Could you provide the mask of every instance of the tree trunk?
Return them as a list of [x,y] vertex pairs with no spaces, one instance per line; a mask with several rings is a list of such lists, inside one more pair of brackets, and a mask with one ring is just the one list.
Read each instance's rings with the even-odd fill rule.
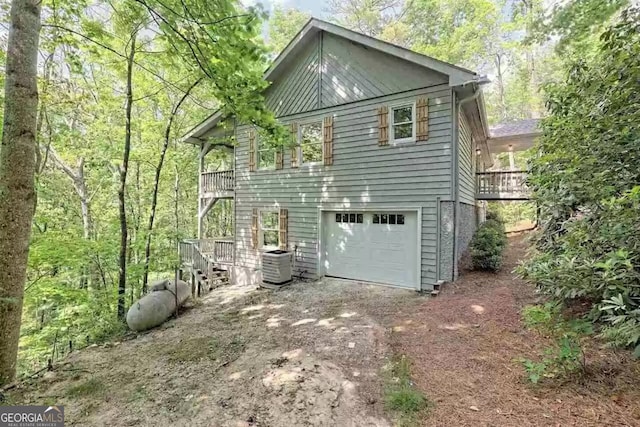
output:
[[[71,168],[59,155],[53,146],[49,146],[48,151],[49,155],[52,159],[55,165],[63,171],[69,178],[72,182],[74,189],[80,200],[81,213],[83,226],[83,237],[85,241],[91,240],[93,223],[91,215],[90,202],[90,196],[86,184],[84,172],[85,162],[84,158],[79,158],[76,169]],[[96,275],[94,273],[95,268],[85,266],[80,281],[79,287],[83,289],[88,287],[89,276],[95,279]]]
[[[525,55],[526,61],[527,76],[528,80],[529,96],[528,108],[525,114],[527,118],[535,118],[539,117],[536,106],[534,101],[538,88],[536,81],[535,45],[533,43],[529,43],[526,47]],[[534,1],[522,0],[525,8],[525,29],[527,38],[532,35],[534,22]]]
[[505,121],[507,117],[507,112],[506,99],[504,78],[503,69],[502,57],[501,53],[495,53],[495,63],[497,74],[497,82],[499,99],[500,117],[500,121]]
[[124,321],[125,315],[126,270],[127,264],[127,253],[128,235],[125,199],[126,183],[128,168],[131,145],[131,116],[133,100],[132,81],[133,66],[135,54],[136,42],[137,34],[134,32],[131,39],[130,51],[128,56],[127,65],[127,70],[125,124],[125,139],[123,159],[123,163],[120,169],[120,187],[118,192],[119,212],[119,217],[121,233],[121,240],[119,256],[118,304],[117,309],[117,318]]
[[179,214],[179,199],[180,181],[179,172],[177,164],[173,166],[175,170],[174,195],[174,209],[175,231],[175,239],[176,239],[174,247],[178,248],[179,243],[180,239]]
[[11,4],[9,35],[6,62],[5,98],[2,144],[0,151],[0,386],[9,383],[15,376],[29,244],[31,225],[35,209],[35,198],[34,179],[36,163],[36,130],[38,99],[37,80],[37,59],[39,40],[41,2],[34,0],[13,0]]
[[166,153],[171,139],[171,130],[174,119],[181,106],[194,88],[200,83],[201,79],[198,79],[192,84],[173,108],[170,115],[165,131],[164,141],[157,167],[155,171],[154,188],[152,196],[152,201],[151,210],[148,223],[145,247],[144,273],[143,275],[142,294],[146,294],[147,292],[152,234],[155,218],[159,188],[159,183]]

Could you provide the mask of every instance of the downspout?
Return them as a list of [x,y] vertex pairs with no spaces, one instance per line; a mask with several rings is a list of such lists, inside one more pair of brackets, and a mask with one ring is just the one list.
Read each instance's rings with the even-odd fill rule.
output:
[[[233,249],[233,273],[235,276],[238,244],[237,235],[238,237],[237,220],[237,199],[236,195],[237,183],[237,156],[238,138],[237,119],[234,118],[233,123],[233,140],[234,144],[233,151],[233,175],[234,179],[233,184],[234,188],[233,207],[233,240],[234,244]],[[236,284],[233,280],[231,284]]]

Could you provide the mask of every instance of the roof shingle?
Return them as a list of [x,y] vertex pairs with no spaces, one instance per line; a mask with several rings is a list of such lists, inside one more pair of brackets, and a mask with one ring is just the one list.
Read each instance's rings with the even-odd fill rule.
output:
[[542,133],[539,125],[540,119],[527,119],[508,123],[503,123],[490,127],[490,138],[500,138],[512,136],[535,134]]

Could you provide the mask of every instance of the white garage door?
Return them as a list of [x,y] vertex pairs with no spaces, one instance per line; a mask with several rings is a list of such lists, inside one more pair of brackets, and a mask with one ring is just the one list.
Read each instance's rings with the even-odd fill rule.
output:
[[417,288],[418,279],[417,274],[418,256],[417,215],[416,211],[395,211],[355,212],[325,212],[324,217],[324,270],[326,275],[331,276],[379,283],[411,288]]

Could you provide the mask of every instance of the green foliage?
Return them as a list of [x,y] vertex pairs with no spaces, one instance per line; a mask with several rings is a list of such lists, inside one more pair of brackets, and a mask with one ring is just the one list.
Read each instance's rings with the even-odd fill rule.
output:
[[525,307],[522,312],[523,321],[528,328],[533,329],[553,339],[553,345],[544,350],[544,356],[541,360],[535,361],[527,358],[521,361],[530,381],[535,384],[544,378],[553,378],[564,377],[576,373],[584,373],[586,368],[584,354],[581,342],[583,337],[592,333],[592,328],[589,322],[581,319],[565,320],[562,315],[562,306],[554,302],[550,302],[543,305],[534,305]]
[[[267,50],[259,38],[265,14],[258,8],[247,8],[232,0],[215,1],[215,5],[197,1],[86,2],[85,1],[45,2],[41,35],[40,102],[38,137],[40,147],[36,180],[38,200],[31,241],[19,359],[20,374],[43,368],[50,357],[55,361],[75,349],[112,338],[126,329],[115,317],[120,232],[116,199],[125,128],[124,93],[126,78],[126,58],[133,33],[138,35],[133,72],[132,145],[125,197],[128,232],[126,305],[130,305],[141,294],[145,247],[155,175],[167,125],[173,117],[169,145],[159,183],[158,203],[150,255],[150,280],[174,276],[177,241],[196,236],[196,198],[198,153],[191,145],[177,143],[179,136],[224,104],[223,113],[254,124],[275,145],[289,136],[266,108],[261,93],[268,85],[261,79],[268,62]],[[229,235],[233,228],[230,202],[219,202],[208,216],[205,233],[210,237]],[[232,166],[230,155],[217,150],[207,156],[206,170],[223,170]],[[193,83],[202,80],[172,117],[173,108]],[[212,143],[234,146],[233,136]],[[0,66],[4,65],[4,53],[0,53]]]
[[592,302],[591,320],[604,322],[603,336],[616,345],[637,346],[640,342],[638,311],[640,307],[640,229],[637,224],[640,207],[640,127],[640,101],[637,83],[640,79],[640,23],[638,10],[631,9],[623,13],[621,21],[603,32],[593,62],[580,61],[569,64],[566,79],[563,83],[550,85],[546,89],[551,116],[543,121],[544,133],[532,162],[532,170],[529,180],[541,213],[542,230],[535,240],[537,252],[517,270],[523,277],[537,285],[540,290],[559,301],[581,298]]
[[453,2],[444,0],[417,0],[412,2],[406,13],[406,21],[410,30],[409,37],[413,43],[412,48],[419,52],[451,63],[464,65],[476,68],[481,62],[486,61],[486,55],[497,41],[500,33],[501,17],[500,3],[490,0],[462,0]]
[[409,360],[403,355],[398,357],[394,357],[389,366],[385,390],[385,403],[387,408],[392,411],[396,420],[396,425],[401,426],[411,426],[419,424],[419,416],[429,409],[430,403],[426,396],[419,390],[415,386],[411,379],[410,373],[411,369]]
[[470,249],[473,268],[479,270],[498,271],[502,264],[502,256],[507,243],[504,224],[501,218],[493,212],[488,211],[486,220],[476,231],[470,243]]
[[489,203],[489,209],[494,209],[504,221],[506,227],[515,226],[522,222],[529,222],[533,224],[536,219],[536,209],[535,204],[527,201],[497,201]]
[[607,323],[602,332],[603,336],[615,345],[624,346],[635,346],[634,355],[636,358],[640,358],[640,309],[636,302],[620,293],[618,295],[604,300],[599,308],[605,315],[604,319]]
[[[340,0],[328,0],[328,10],[333,19],[340,25],[346,27],[373,37],[380,37],[387,31],[398,24],[403,25],[398,22],[404,11],[402,2],[395,0],[351,0],[347,2]],[[398,42],[398,40],[385,39],[394,42]]]
[[608,23],[614,14],[629,5],[629,0],[574,0],[556,3],[547,19],[537,20],[532,37],[545,40],[554,37],[559,38],[558,46],[563,52],[572,47],[584,48],[586,43],[592,34],[599,32],[604,24]]
[[273,13],[270,17],[269,22],[269,47],[274,54],[278,54],[292,41],[295,36],[303,27],[311,17],[308,13],[292,8],[285,9],[280,5],[275,5]]

